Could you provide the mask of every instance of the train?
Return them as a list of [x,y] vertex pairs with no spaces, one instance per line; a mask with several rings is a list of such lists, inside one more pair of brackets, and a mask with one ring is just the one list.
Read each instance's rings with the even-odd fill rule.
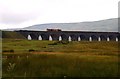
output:
[[60,29],[47,29],[47,31],[63,31]]

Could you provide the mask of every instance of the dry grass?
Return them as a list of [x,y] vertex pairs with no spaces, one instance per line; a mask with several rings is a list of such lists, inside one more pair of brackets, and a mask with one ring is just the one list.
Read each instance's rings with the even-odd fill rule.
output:
[[[62,44],[58,42],[54,41],[38,41],[32,40],[34,41],[20,40],[9,40],[5,39],[7,40],[3,40],[3,50],[14,50],[14,52],[3,52],[3,56],[7,56],[11,58],[5,59],[3,61],[3,77],[65,77],[63,76],[70,77],[117,77],[118,75],[118,66],[120,62],[118,60],[118,43],[116,42],[85,42],[87,41],[79,42],[71,42],[67,44]],[[7,70],[9,63],[15,63],[16,65],[14,69],[9,72]],[[29,52],[29,49],[35,50],[33,51]],[[55,45],[53,44],[56,43]],[[19,55],[19,59],[18,57]]]

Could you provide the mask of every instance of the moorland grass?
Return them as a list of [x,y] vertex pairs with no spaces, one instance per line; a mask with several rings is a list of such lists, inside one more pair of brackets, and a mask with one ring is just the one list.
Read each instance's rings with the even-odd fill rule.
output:
[[[26,72],[26,77],[61,77],[65,76],[70,77],[116,77],[118,72],[118,58],[117,60],[116,56],[102,56],[90,55],[84,56],[86,55],[79,55],[77,52],[77,55],[70,54],[66,54],[62,53],[64,54],[45,54],[35,55],[31,55],[27,58],[26,56],[22,56],[22,57],[18,59],[19,58],[13,58],[3,61],[3,76],[12,77],[10,76],[17,77],[24,77]],[[10,71],[7,71],[9,63],[15,63],[15,65],[16,65],[14,69]]]
[[[89,42],[85,41],[77,42],[71,42],[65,43],[67,42],[62,43],[57,41],[44,41],[32,40],[30,41],[26,40],[22,40],[4,39],[3,41],[3,57],[6,56],[8,56],[8,58],[3,58],[3,77],[61,77],[65,76],[70,77],[117,77],[118,75],[118,67],[120,63],[118,57],[119,52],[118,47],[118,42],[110,41],[112,42]],[[14,52],[9,52],[9,50],[14,50]],[[8,52],[4,52],[6,50],[8,50]],[[37,52],[39,54],[33,54]],[[19,58],[16,56],[20,56]],[[46,52],[48,53],[43,53]],[[11,66],[10,64],[11,62]],[[15,67],[14,65],[15,63]]]
[[[54,41],[47,41],[31,40],[15,40],[11,39],[11,40],[4,39],[2,43],[3,43],[3,52],[9,50],[7,51],[11,50],[15,50],[13,51],[17,53],[29,52],[29,50],[34,50],[34,52],[69,52],[67,53],[72,52],[72,53],[75,52],[81,53],[84,52],[93,52],[91,53],[95,52],[93,53],[97,52],[96,53],[100,52],[104,53],[105,52],[113,54],[113,53],[117,53],[119,52],[118,47],[118,42],[113,41],[109,42],[104,41],[102,42],[89,42],[85,41],[77,42],[71,42],[63,44],[57,41],[58,42]],[[56,43],[55,45],[53,44]]]

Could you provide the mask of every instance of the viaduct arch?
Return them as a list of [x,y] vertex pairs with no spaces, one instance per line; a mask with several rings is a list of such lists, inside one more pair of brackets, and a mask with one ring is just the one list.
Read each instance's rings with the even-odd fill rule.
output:
[[28,36],[31,37],[31,40],[39,40],[40,37],[42,41],[43,40],[50,40],[51,37],[51,40],[56,40],[60,41],[62,40],[67,41],[71,40],[72,41],[120,41],[120,33],[118,32],[94,32],[80,31],[31,31],[25,30],[21,30],[19,31],[15,31],[19,33],[20,33],[27,38],[25,39],[28,39]]

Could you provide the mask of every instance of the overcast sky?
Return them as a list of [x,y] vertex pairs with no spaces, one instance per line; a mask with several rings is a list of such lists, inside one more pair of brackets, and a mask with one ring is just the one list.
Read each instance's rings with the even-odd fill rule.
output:
[[21,28],[29,26],[36,24],[51,23],[63,23],[76,22],[91,21],[104,20],[102,19],[117,18],[118,16],[118,4],[119,0],[0,0],[0,29],[15,28]]

